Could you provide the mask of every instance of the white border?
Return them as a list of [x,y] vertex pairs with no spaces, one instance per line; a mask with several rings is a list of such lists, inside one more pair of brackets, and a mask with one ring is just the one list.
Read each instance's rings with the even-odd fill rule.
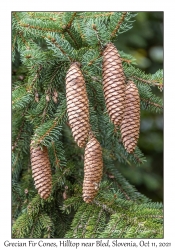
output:
[[[165,84],[164,99],[165,108],[164,111],[164,167],[164,213],[165,217],[164,224],[164,240],[161,242],[171,242],[172,246],[168,249],[175,249],[175,239],[174,235],[175,229],[175,205],[174,198],[175,162],[174,158],[175,150],[175,140],[174,136],[175,120],[174,104],[175,96],[174,85],[175,87],[175,78],[174,74],[175,68],[175,52],[175,33],[174,28],[175,24],[174,5],[173,1],[165,1],[155,0],[139,1],[133,0],[123,1],[96,1],[92,0],[84,1],[66,1],[55,1],[51,0],[47,1],[16,1],[2,0],[0,4],[1,9],[0,22],[0,47],[1,51],[0,82],[0,134],[1,141],[0,146],[0,165],[1,169],[0,180],[0,190],[1,194],[0,203],[0,249],[6,249],[3,244],[4,240],[11,240],[11,153],[11,11],[47,11],[51,10],[64,11],[109,11],[113,10],[118,11],[164,11],[164,68],[165,76],[164,80]],[[49,240],[49,242],[53,242],[56,240]],[[127,249],[121,247],[119,249]]]

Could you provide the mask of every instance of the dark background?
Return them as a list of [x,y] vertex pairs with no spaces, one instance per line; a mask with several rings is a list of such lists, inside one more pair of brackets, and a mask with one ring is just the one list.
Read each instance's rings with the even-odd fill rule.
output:
[[[138,145],[147,158],[147,162],[143,165],[139,167],[132,166],[119,166],[119,169],[130,182],[136,187],[138,191],[155,201],[163,201],[163,114],[157,114],[142,110],[141,115],[141,128],[139,141]],[[124,52],[132,55],[136,58],[137,66],[147,73],[155,73],[159,69],[163,69],[163,12],[139,12],[135,18],[136,20],[133,24],[133,28],[129,31],[120,35],[117,40],[116,45],[119,50],[123,50]],[[155,87],[152,87],[153,93],[162,97],[163,99],[163,93]]]

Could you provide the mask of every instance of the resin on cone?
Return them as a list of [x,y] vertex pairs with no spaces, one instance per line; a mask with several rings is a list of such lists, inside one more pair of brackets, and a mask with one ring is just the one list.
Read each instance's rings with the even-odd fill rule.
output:
[[70,67],[67,73],[66,78],[66,93],[67,105],[67,109],[69,124],[71,128],[74,139],[78,145],[80,147],[84,147],[87,141],[90,128],[89,119],[89,106],[87,94],[86,89],[85,81],[84,79],[78,63],[73,63]]
[[123,118],[124,113],[125,93],[125,76],[123,71],[122,62],[119,54],[116,48],[112,43],[108,43],[106,47],[103,52],[103,88],[107,110],[111,120],[116,126],[120,125]]
[[30,150],[31,160],[32,172],[32,176],[34,179],[35,187],[38,191],[38,195],[39,194],[41,198],[46,199],[48,198],[51,192],[52,186],[51,167],[50,163],[49,158],[47,147],[43,146],[43,148],[42,150],[39,146],[37,147],[33,147],[31,143]]
[[98,142],[96,138],[92,137],[88,143],[87,144],[85,149],[84,166],[84,172],[83,191],[83,199],[86,203],[90,203],[94,198],[98,192],[99,186],[100,181],[101,181],[103,170],[103,164],[102,151],[100,143]]
[[128,82],[126,89],[125,110],[124,117],[121,124],[121,131],[122,139],[124,146],[127,151],[127,152],[131,153],[134,151],[138,141],[140,128],[140,99],[138,90],[136,86],[133,81],[128,81]]

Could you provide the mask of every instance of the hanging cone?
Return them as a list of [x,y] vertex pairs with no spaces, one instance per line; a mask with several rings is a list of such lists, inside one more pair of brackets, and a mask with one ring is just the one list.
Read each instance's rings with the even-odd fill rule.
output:
[[101,180],[103,171],[103,165],[102,150],[99,142],[93,137],[87,144],[85,149],[84,166],[84,172],[83,191],[83,200],[87,203],[91,202],[93,200],[97,193],[99,188],[99,184]]
[[51,167],[48,154],[47,147],[45,147],[44,145],[43,150],[39,147],[34,148],[31,143],[30,152],[31,156],[32,176],[34,179],[35,184],[35,188],[37,189],[39,194],[41,198],[45,199],[48,198],[51,192],[52,185],[51,168]]
[[121,131],[122,139],[124,146],[127,151],[127,152],[132,153],[135,149],[139,137],[140,123],[140,99],[138,90],[136,86],[132,81],[128,81],[126,88],[125,111],[124,116],[124,117],[121,124]]
[[103,52],[103,88],[105,99],[107,110],[111,120],[116,126],[120,125],[123,118],[124,112],[125,90],[125,76],[123,71],[122,62],[118,52],[115,46],[111,43],[108,43],[106,47]]
[[84,147],[87,141],[90,128],[89,119],[89,111],[88,98],[87,96],[85,82],[81,71],[79,67],[78,63],[73,63],[70,67],[67,73],[66,78],[66,90],[67,106],[67,110],[69,122],[72,132],[74,139],[77,143],[79,147]]

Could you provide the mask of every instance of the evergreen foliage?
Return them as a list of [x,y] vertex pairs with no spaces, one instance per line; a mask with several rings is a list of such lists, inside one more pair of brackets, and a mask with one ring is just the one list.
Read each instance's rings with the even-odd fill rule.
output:
[[[18,64],[25,76],[21,81],[13,76],[12,89],[12,208],[13,219],[12,234],[13,238],[163,238],[163,209],[162,204],[154,203],[135,189],[117,170],[117,163],[123,163],[135,166],[139,166],[147,160],[138,146],[131,155],[123,147],[120,131],[116,129],[110,120],[106,110],[102,85],[102,51],[106,43],[111,42],[117,44],[117,36],[131,29],[136,14],[129,12],[12,12],[12,57],[13,65]],[[65,77],[71,62],[81,62],[81,70],[85,79],[89,103],[91,129],[102,147],[104,168],[103,177],[98,194],[91,204],[86,204],[82,199],[83,169],[84,149],[78,147],[73,139],[67,117],[65,86]],[[146,74],[136,67],[135,59],[123,51],[119,51],[122,61],[125,77],[129,80],[133,80],[138,87],[141,103],[141,110],[145,109],[151,112],[162,112],[163,101],[153,93],[152,88],[157,87],[162,91],[163,85],[163,73],[161,69],[152,75]],[[53,184],[51,196],[46,200],[41,199],[34,187],[34,182],[32,178],[30,158],[30,143],[32,139],[35,145],[43,145],[48,148],[52,171],[52,180]]]

